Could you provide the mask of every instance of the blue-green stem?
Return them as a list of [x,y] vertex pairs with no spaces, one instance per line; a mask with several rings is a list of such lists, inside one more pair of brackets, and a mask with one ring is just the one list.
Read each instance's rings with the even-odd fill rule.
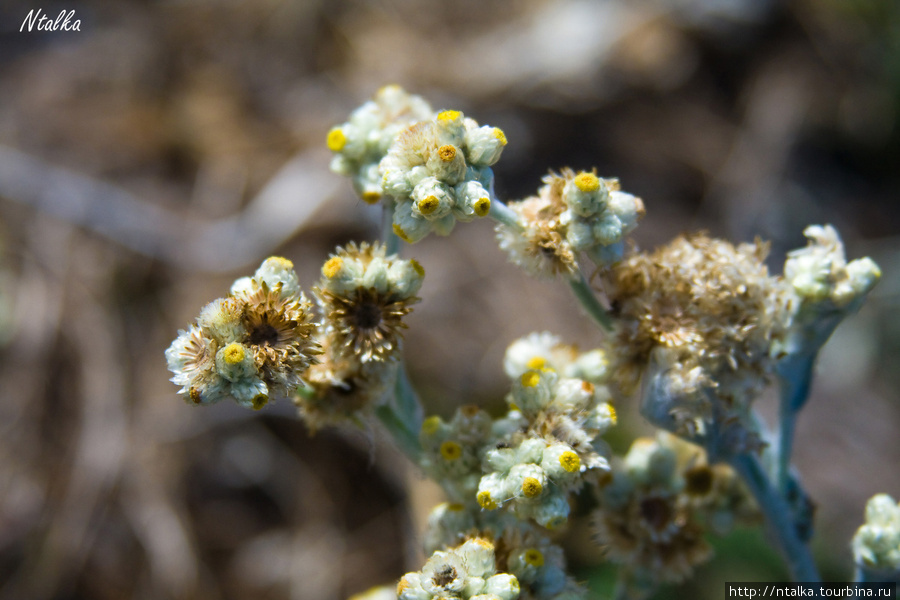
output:
[[778,370],[780,377],[781,389],[779,415],[779,436],[778,453],[776,463],[776,479],[779,491],[783,496],[787,494],[790,482],[790,468],[796,419],[797,415],[808,399],[816,353],[788,356]]
[[729,463],[742,478],[759,506],[766,520],[769,533],[775,541],[788,566],[792,579],[799,582],[821,582],[820,577],[808,547],[800,537],[789,506],[785,500],[775,489],[755,455],[742,454],[730,458]]
[[422,412],[420,403],[402,365],[400,365],[397,370],[394,394],[390,401],[376,408],[375,413],[400,448],[414,463],[418,464],[422,451],[419,439],[419,432],[421,428]]
[[854,577],[854,581],[858,583],[891,583],[900,581],[900,573],[896,572],[876,570],[857,564],[855,568]]
[[381,237],[386,249],[386,254],[390,255],[398,253],[401,239],[393,232],[393,205],[386,200],[383,200],[382,228]]
[[492,196],[491,201],[490,209],[488,213],[490,217],[506,226],[514,228],[518,230],[522,230],[522,226],[518,221],[517,215],[500,200]]
[[[612,319],[606,310],[600,303],[591,289],[583,274],[579,273],[576,277],[569,280],[569,285],[576,298],[591,318],[607,331],[611,331],[613,327]],[[522,226],[518,221],[516,214],[498,199],[492,198],[491,206],[489,214],[492,218],[506,226],[522,231]]]
[[571,289],[583,308],[594,321],[607,331],[613,331],[613,319],[599,301],[582,273],[579,273],[578,276],[569,280],[569,284]]

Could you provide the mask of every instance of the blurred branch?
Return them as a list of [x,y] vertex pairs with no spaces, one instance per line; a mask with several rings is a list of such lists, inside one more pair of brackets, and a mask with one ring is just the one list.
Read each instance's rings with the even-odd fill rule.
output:
[[190,218],[140,199],[123,189],[64,168],[56,167],[9,147],[0,146],[0,195],[96,233],[141,254],[174,264],[183,269],[209,271],[231,271],[253,263],[293,236],[322,204],[335,196],[342,182],[323,168],[327,161],[314,152],[301,154],[288,162],[239,214],[213,221]]

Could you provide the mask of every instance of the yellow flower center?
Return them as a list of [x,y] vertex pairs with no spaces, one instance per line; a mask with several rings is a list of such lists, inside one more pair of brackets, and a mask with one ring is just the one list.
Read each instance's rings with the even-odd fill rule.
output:
[[521,384],[525,387],[533,388],[537,386],[540,381],[540,374],[534,371],[530,371],[525,373],[521,377]]
[[600,186],[600,180],[594,173],[582,172],[574,178],[574,183],[580,191],[588,193],[597,191]]
[[444,441],[440,447],[440,453],[443,458],[448,461],[454,461],[460,458],[462,453],[462,449],[460,445],[453,441]]
[[223,358],[226,363],[230,365],[235,365],[240,363],[244,360],[246,353],[242,344],[234,342],[225,347],[223,354]]
[[433,195],[431,195],[419,201],[417,205],[419,210],[423,215],[427,215],[432,213],[438,209],[440,203],[437,197]]
[[537,371],[542,369],[546,366],[547,362],[543,357],[539,356],[535,356],[527,361],[526,366],[531,370]]
[[578,471],[580,467],[580,459],[578,455],[571,451],[567,451],[560,454],[559,461],[564,470],[571,473]]
[[476,498],[478,503],[483,509],[488,510],[494,510],[498,508],[498,506],[491,496],[490,492],[485,490],[478,493]]
[[453,161],[457,154],[457,150],[455,146],[451,145],[442,145],[438,150],[438,155],[440,159],[444,162],[449,162]]
[[478,545],[483,548],[487,550],[494,551],[495,548],[493,543],[486,539],[482,538],[474,538],[473,541]]
[[493,133],[496,139],[498,139],[502,147],[503,146],[507,145],[507,139],[504,132],[500,129],[495,127],[493,130]]
[[525,496],[529,498],[533,498],[538,496],[543,492],[543,487],[541,483],[537,478],[531,477],[527,477],[523,480],[522,487],[522,491]]
[[408,243],[412,243],[411,238],[409,238],[405,231],[398,224],[394,224],[392,228],[395,235],[397,235],[399,238]]
[[252,399],[251,403],[254,410],[259,410],[263,408],[267,404],[268,400],[268,396],[264,394],[260,394]]
[[397,589],[396,591],[398,596],[402,594],[406,590],[410,587],[410,583],[405,576],[400,579],[397,585]]
[[381,194],[377,192],[373,191],[365,191],[361,196],[362,200],[369,205],[373,205],[377,203],[381,198]]
[[483,217],[487,216],[490,210],[491,204],[491,200],[487,197],[481,197],[475,202],[473,207],[475,214],[479,217]]
[[450,511],[455,512],[460,512],[464,510],[464,505],[459,503],[451,503],[447,505],[447,509]]
[[437,116],[438,121],[454,121],[461,117],[462,112],[455,110],[447,110],[440,112]]
[[275,256],[267,258],[266,262],[273,264],[273,265],[285,270],[293,269],[294,265],[290,260],[283,257]]
[[437,415],[426,418],[423,422],[421,428],[421,432],[426,435],[432,435],[439,429],[441,422],[441,418]]
[[614,425],[617,423],[617,414],[615,409],[613,405],[609,404],[608,407],[609,407],[610,417],[611,420]]
[[535,548],[531,548],[526,551],[523,558],[526,564],[536,567],[541,567],[544,563],[544,558],[543,554],[539,550]]
[[334,152],[338,152],[342,150],[346,144],[347,140],[346,136],[340,128],[334,128],[328,132],[327,139],[326,138],[327,147]]
[[189,396],[192,403],[196,404],[200,404],[202,400],[201,394],[198,388],[192,386],[189,391]]
[[331,279],[337,276],[340,272],[343,266],[343,258],[335,256],[329,259],[322,268],[322,273],[326,278]]

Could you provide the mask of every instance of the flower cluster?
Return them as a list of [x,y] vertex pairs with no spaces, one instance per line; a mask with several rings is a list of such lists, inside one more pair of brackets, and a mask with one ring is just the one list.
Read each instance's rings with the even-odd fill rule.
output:
[[240,278],[233,285],[228,296],[215,300],[203,308],[195,324],[182,331],[166,352],[169,367],[186,400],[196,404],[210,404],[230,395],[242,406],[259,409],[275,394],[293,398],[311,428],[353,417],[377,404],[395,376],[404,317],[411,311],[425,274],[418,262],[386,255],[383,245],[350,244],[333,254],[323,267],[321,281],[314,291],[324,320],[314,323],[312,305],[303,294],[291,261],[275,257],[265,260],[253,276]]
[[880,494],[873,497],[867,502],[865,510],[866,523],[857,530],[852,542],[852,546],[855,562],[861,567],[885,574],[900,574],[900,506],[887,494]]
[[487,215],[490,211],[493,176],[491,165],[496,163],[507,141],[504,132],[496,127],[482,126],[459,111],[447,110],[439,113],[431,120],[419,122],[402,132],[397,138],[380,165],[385,193],[394,199],[393,230],[400,238],[410,243],[417,242],[433,231],[441,235],[449,234],[457,220],[465,222]]
[[444,503],[437,506],[429,517],[425,537],[426,554],[454,547],[473,537],[482,537],[491,539],[498,550],[496,556],[498,570],[515,576],[521,585],[520,600],[573,600],[587,598],[587,590],[566,574],[565,556],[562,548],[551,541],[545,531],[504,511],[485,511],[465,507],[461,504]]
[[401,578],[397,587],[397,600],[461,599],[466,600],[514,600],[519,597],[520,589],[519,583],[514,575],[497,571],[494,544],[483,538],[472,538],[453,550],[437,551],[428,560],[420,572],[408,573]]
[[331,163],[331,171],[350,177],[356,192],[368,204],[378,203],[382,196],[382,176],[379,170],[379,163],[399,133],[408,127],[420,121],[431,119],[434,113],[429,104],[419,96],[409,94],[397,85],[389,85],[378,90],[373,99],[365,103],[352,113],[347,122],[331,129],[327,137],[327,146],[335,155]]
[[509,254],[510,260],[536,277],[547,278],[561,274],[572,277],[578,272],[577,254],[584,251],[597,265],[607,265],[620,261],[624,252],[624,237],[634,229],[645,212],[641,199],[621,191],[618,180],[600,178],[592,172],[578,172],[565,169],[558,175],[552,172],[543,179],[545,185],[540,188],[538,195],[510,205],[516,217],[516,224],[498,224],[497,231],[500,246]]
[[810,242],[807,247],[790,252],[784,266],[784,277],[789,288],[788,302],[790,314],[789,332],[780,350],[790,354],[814,353],[822,346],[840,321],[847,315],[855,312],[881,276],[880,268],[868,257],[847,262],[843,245],[837,232],[831,225],[814,225],[805,229],[804,234]]
[[310,369],[307,379],[308,387],[302,390],[296,401],[305,420],[313,427],[342,420],[349,414],[355,414],[379,404],[396,373],[396,361],[400,352],[401,330],[407,326],[403,320],[419,299],[416,295],[423,282],[424,270],[415,260],[403,260],[394,255],[387,256],[383,244],[352,243],[340,248],[323,264],[320,281],[314,291],[324,318],[320,333],[325,354],[320,364]]
[[731,469],[723,465],[709,465],[698,447],[663,433],[655,439],[642,438],[635,441],[622,461],[614,464],[612,475],[600,488],[599,497],[600,508],[595,515],[596,540],[605,548],[609,559],[623,566],[628,584],[649,588],[659,582],[681,581],[710,556],[710,549],[703,536],[705,524],[718,534],[727,533],[735,521],[750,521],[756,513],[746,493]]
[[487,450],[484,458],[485,474],[479,482],[477,500],[484,509],[493,510],[508,503],[511,512],[524,519],[532,518],[543,527],[553,528],[565,522],[569,514],[568,494],[608,470],[607,447],[599,436],[616,423],[616,415],[603,382],[606,375],[606,363],[602,352],[597,350],[581,355],[548,333],[532,334],[511,344],[504,361],[507,374],[512,380],[512,389],[506,400],[511,408],[507,419],[518,421],[519,427],[506,437],[503,445]]
[[291,395],[302,382],[302,377],[321,351],[313,336],[315,325],[312,321],[311,306],[300,289],[292,263],[284,258],[273,257],[264,261],[253,277],[245,277],[234,282],[229,295],[211,302],[203,308],[195,324],[182,331],[166,352],[168,367],[174,374],[172,381],[181,387],[180,393],[192,404],[210,404],[230,395],[243,406],[259,409],[268,402],[272,394]]
[[[633,255],[611,270],[607,287],[613,304],[618,308],[619,322],[615,347],[615,380],[624,394],[632,393],[648,363],[655,384],[644,389],[653,393],[654,406],[645,407],[645,415],[655,424],[688,436],[706,435],[713,423],[743,428],[751,401],[764,386],[771,371],[770,344],[780,334],[783,318],[780,313],[782,287],[776,278],[770,277],[764,262],[768,247],[759,242],[737,246],[699,234],[681,237],[654,252]],[[734,431],[734,450],[746,449],[758,442]]]

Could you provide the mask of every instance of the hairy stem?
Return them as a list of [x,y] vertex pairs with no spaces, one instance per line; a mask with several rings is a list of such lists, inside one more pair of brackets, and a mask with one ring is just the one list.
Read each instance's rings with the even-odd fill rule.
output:
[[583,274],[579,273],[578,277],[569,280],[570,287],[581,305],[592,319],[606,331],[613,331],[613,322],[612,318],[606,310],[600,303],[591,289]]
[[766,520],[768,531],[775,541],[786,562],[793,580],[800,582],[817,582],[821,580],[809,549],[800,537],[789,506],[782,496],[774,488],[755,455],[743,454],[730,458],[729,463],[741,477],[756,500]]
[[398,253],[401,239],[393,232],[393,214],[394,210],[393,206],[386,201],[383,202],[382,227],[381,237],[386,249],[386,255],[390,255]]
[[784,497],[787,493],[790,482],[790,467],[796,418],[799,411],[806,402],[810,389],[813,367],[816,353],[793,356],[787,358],[785,364],[779,370],[781,385],[779,424],[779,440],[776,467],[776,479],[779,491]]
[[387,403],[376,408],[375,413],[400,448],[414,463],[418,464],[422,450],[419,441],[419,431],[421,427],[422,411],[420,403],[402,365],[398,367],[393,397]]

